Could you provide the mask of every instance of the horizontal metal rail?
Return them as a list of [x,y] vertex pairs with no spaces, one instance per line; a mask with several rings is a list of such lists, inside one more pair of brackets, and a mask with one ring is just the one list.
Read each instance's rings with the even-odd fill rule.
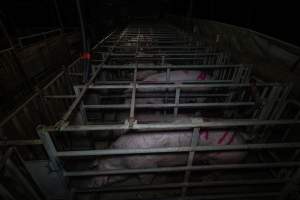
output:
[[[166,199],[161,199],[164,200],[208,200],[227,199],[248,199],[253,198],[253,199],[271,197],[277,197],[281,194],[278,192],[259,192],[257,193],[251,193],[235,194],[237,193],[231,194],[212,194],[196,196],[177,197],[174,197]],[[126,200],[128,199],[123,199]]]
[[[179,96],[182,97],[187,98],[204,97],[208,97],[206,98],[213,97],[227,97],[231,94],[223,93],[184,93],[184,92]],[[167,97],[172,99],[173,97],[174,99],[174,95],[170,94],[160,93],[138,93],[137,95],[136,93],[136,98],[163,98]],[[118,95],[112,94],[105,94],[101,95],[101,98],[130,98],[131,96],[131,94],[126,94],[127,93]],[[63,95],[58,95],[58,98],[63,98]],[[68,95],[66,95],[66,98],[68,98]],[[53,96],[49,96],[50,98]],[[97,82],[95,83],[100,83],[98,82]],[[55,98],[55,97],[56,96],[52,97]]]
[[129,191],[150,190],[164,190],[180,188],[184,186],[191,188],[206,187],[211,187],[232,186],[245,186],[258,185],[262,185],[266,184],[268,185],[279,184],[283,184],[291,180],[289,179],[262,179],[258,180],[244,180],[222,181],[210,181],[200,182],[178,183],[161,184],[153,185],[144,185],[128,186],[110,187],[88,188],[84,188],[76,189],[75,192],[78,193],[82,193],[103,192],[116,192]]
[[[138,58],[145,57],[160,57],[165,56],[163,57],[173,56],[177,56],[181,57],[188,56],[214,56],[222,54],[220,53],[191,53],[187,52],[177,53],[171,53],[167,52],[159,53],[148,53],[144,52],[146,53],[137,53],[139,54],[133,53],[115,53],[109,54],[113,57],[134,57]],[[95,52],[96,54],[98,53],[96,52]]]
[[104,65],[103,64],[102,69],[107,69],[111,70],[116,69],[136,69],[134,68],[141,69],[211,69],[230,68],[249,68],[250,66],[251,65],[239,64],[223,64],[201,65],[203,64],[195,65],[147,65],[139,63],[140,64],[132,65]]
[[[235,80],[231,79],[224,79],[222,80],[200,80],[190,81],[186,80],[180,81],[180,83],[185,84],[204,84],[202,83],[209,84],[220,84],[220,83],[224,84],[228,84],[235,83]],[[124,85],[125,84],[130,84],[133,82],[129,80],[119,81],[113,81],[107,80],[105,81],[95,81],[95,85],[106,85],[113,84],[115,85],[120,84]],[[155,85],[164,84],[178,84],[178,81],[174,81],[170,80],[171,81],[136,81],[136,84],[157,84]]]
[[257,169],[280,168],[291,168],[300,166],[300,162],[281,162],[279,163],[273,162],[271,163],[257,163],[235,164],[231,164],[209,165],[204,165],[198,166],[198,165],[178,167],[161,167],[157,168],[129,169],[125,169],[103,170],[102,171],[98,170],[74,171],[64,171],[64,176],[68,177],[72,177],[95,176],[118,175],[140,174],[157,173],[170,173],[188,171],[203,171],[226,170],[252,170]]
[[[205,54],[201,55],[200,55],[192,57],[182,57],[176,56],[178,57],[159,56],[155,57],[144,56],[136,56],[134,59],[138,61],[155,61],[164,59],[165,61],[169,61],[182,60],[186,61],[191,60],[189,61],[204,60],[208,58],[206,57],[216,57],[222,54],[217,55],[219,54],[203,55]],[[131,60],[134,58],[128,57],[111,57],[110,60],[114,61],[123,60],[121,61],[127,60]],[[97,60],[98,59],[94,60],[97,61]]]
[[[197,84],[186,84],[178,83],[172,84],[172,82],[169,84],[156,84],[152,83],[150,84],[144,83],[136,84],[136,88],[139,89],[157,89],[155,90],[161,89],[174,88],[172,89],[179,88],[198,89],[205,88],[203,89],[216,88],[240,88],[251,87],[251,84],[247,83],[243,83],[215,84],[205,84],[201,83]],[[93,90],[102,89],[132,89],[134,85],[130,84],[126,84],[128,85],[121,84],[123,85],[91,85],[87,88],[90,89],[95,89]],[[274,83],[264,83],[262,84],[257,84],[256,87],[281,86],[285,85],[284,84]],[[81,85],[76,86],[80,88],[84,87]]]
[[[167,45],[162,45],[158,46],[155,46],[143,47],[144,50],[151,49],[205,49],[208,47],[198,46],[190,46],[186,45],[182,46],[181,44],[181,46],[175,45],[165,46]],[[132,48],[134,49],[137,47],[133,46],[126,46],[118,45],[120,46],[116,46],[115,49],[128,49]],[[110,45],[102,45],[98,47],[107,48],[111,48],[114,46]]]
[[[230,107],[235,107],[250,106],[254,106],[257,104],[254,102],[218,102],[214,103],[182,103],[178,104],[172,103],[173,104],[169,103],[162,104],[164,103],[158,104],[135,104],[135,108],[184,108],[211,108]],[[83,108],[88,109],[126,109],[130,108],[131,104],[108,104],[106,105],[83,105]]]
[[77,97],[74,95],[46,95],[43,97],[50,99],[73,99]]
[[37,139],[33,140],[1,140],[0,142],[0,146],[19,146],[34,145],[40,145],[42,144],[41,140]]
[[[253,126],[270,125],[268,126],[275,125],[293,125],[300,124],[300,120],[291,119],[277,120],[260,120],[254,119],[224,120],[206,121],[202,121],[202,119],[190,118],[192,122],[178,123],[180,122],[172,123],[155,123],[139,124],[135,123],[130,125],[128,124],[123,124],[101,125],[69,125],[61,127],[51,126],[45,127],[45,131],[53,132],[51,131],[73,132],[92,131],[117,130],[175,130],[197,128],[219,128],[234,127]],[[101,134],[101,131],[96,133]]]
[[0,54],[12,51],[15,49],[12,47],[4,49],[2,49],[0,50]]
[[254,144],[232,145],[216,145],[208,146],[186,147],[174,147],[158,148],[136,149],[115,149],[93,150],[71,151],[56,152],[56,157],[67,157],[98,156],[102,156],[133,155],[155,154],[170,153],[181,153],[193,151],[198,152],[207,152],[230,151],[240,151],[261,150],[274,149],[278,150],[291,149],[300,148],[300,143],[267,143],[263,144]]

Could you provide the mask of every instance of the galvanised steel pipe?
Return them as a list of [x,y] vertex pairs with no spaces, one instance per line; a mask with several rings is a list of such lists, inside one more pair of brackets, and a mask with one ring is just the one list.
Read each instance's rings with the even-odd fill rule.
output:
[[[300,120],[291,119],[277,120],[262,120],[254,119],[232,120],[218,120],[207,122],[209,121],[201,121],[201,119],[190,118],[191,122],[181,123],[156,123],[142,124],[134,123],[130,126],[127,124],[100,125],[68,125],[60,127],[55,126],[51,126],[45,127],[45,130],[51,132],[55,131],[64,132],[74,132],[93,131],[116,130],[172,130],[176,130],[198,128],[221,128],[250,126],[269,125],[293,125],[300,124]],[[97,134],[101,134],[101,132],[97,132]]]
[[257,163],[235,164],[231,164],[209,165],[192,166],[176,167],[161,167],[157,168],[135,169],[125,169],[107,170],[99,171],[101,170],[71,171],[64,171],[63,174],[66,177],[78,177],[95,176],[118,175],[142,174],[165,173],[183,172],[188,171],[197,171],[232,170],[251,170],[258,169],[281,168],[291,168],[300,166],[300,162],[274,162],[272,163]]
[[188,188],[196,187],[194,188],[201,187],[211,187],[230,186],[234,186],[249,185],[247,186],[256,185],[261,185],[268,184],[266,185],[283,184],[291,180],[289,179],[260,179],[258,180],[240,180],[218,181],[210,181],[182,183],[171,183],[152,185],[138,185],[130,186],[108,187],[90,188],[86,188],[76,189],[75,192],[78,193],[83,193],[104,192],[116,192],[129,191],[150,190],[163,190],[174,189],[184,187],[190,187]]
[[240,151],[263,150],[268,150],[273,149],[275,150],[294,149],[300,148],[300,143],[266,143],[262,144],[254,144],[232,145],[219,145],[207,146],[185,147],[172,147],[158,148],[136,149],[114,149],[92,150],[70,151],[66,151],[56,152],[56,156],[64,158],[67,157],[75,157],[96,156],[102,156],[133,155],[155,154],[170,153],[181,153],[193,151],[198,152],[204,152],[227,151]]

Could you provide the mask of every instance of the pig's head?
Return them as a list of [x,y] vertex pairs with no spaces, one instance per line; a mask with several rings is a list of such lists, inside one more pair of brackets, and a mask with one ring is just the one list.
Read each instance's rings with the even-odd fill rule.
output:
[[[123,163],[122,165],[122,160],[120,157],[116,157],[114,158],[106,158],[98,159],[93,163],[95,166],[96,170],[100,172],[107,171],[111,170],[122,169],[125,167]],[[115,176],[99,176],[93,177],[89,185],[89,187],[97,187],[106,186],[109,184],[115,183],[118,182],[122,181],[127,178],[123,176],[119,176],[113,175]]]

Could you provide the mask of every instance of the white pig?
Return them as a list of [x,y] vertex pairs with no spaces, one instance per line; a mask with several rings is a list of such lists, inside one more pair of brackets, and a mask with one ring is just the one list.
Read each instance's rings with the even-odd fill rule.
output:
[[[166,132],[133,133],[129,133],[121,136],[111,145],[110,149],[144,149],[151,148],[174,147],[186,147],[191,145],[192,131],[164,131]],[[187,160],[187,154],[157,154],[155,155],[143,155],[119,156],[108,158],[98,159],[97,170],[101,171],[119,169],[138,169],[184,165],[185,165]],[[233,145],[242,144],[245,142],[241,136],[241,133],[237,133],[227,130],[210,131],[204,130],[200,130],[199,135],[198,146],[213,145]],[[245,152],[231,152],[214,152],[204,153],[206,152],[197,153],[194,159],[194,163],[222,164],[223,163],[240,163],[246,154]],[[107,176],[94,177],[91,186],[96,187],[115,182],[115,181],[124,179],[124,177],[116,177],[110,178]]]
[[[170,75],[169,80],[173,82],[177,82],[194,81],[201,81],[210,80],[211,78],[207,73],[203,71],[191,70],[173,70],[175,71],[170,71]],[[142,81],[146,82],[152,82],[163,81],[167,81],[167,73],[165,72],[163,73],[154,74],[150,76],[149,76]]]
[[[190,81],[205,81],[212,80],[212,78],[210,75],[203,71],[189,70],[175,70],[170,72],[170,81],[178,83]],[[142,82],[147,83],[154,83],[167,80],[166,74],[165,72],[163,73],[157,73],[144,78]],[[142,99],[136,99],[136,103],[140,104],[149,103],[149,104],[162,103],[164,98],[146,98]],[[175,89],[167,89],[159,87],[153,87],[155,88],[137,89],[137,92],[143,92],[143,93],[147,92],[151,93],[152,92],[160,92],[175,91]],[[192,89],[191,88],[187,88],[180,90],[182,91],[195,92],[204,92],[208,90],[208,88],[204,86],[201,87]],[[197,98],[197,102],[204,102],[205,98],[201,97]],[[124,103],[129,103],[129,101],[128,101]]]

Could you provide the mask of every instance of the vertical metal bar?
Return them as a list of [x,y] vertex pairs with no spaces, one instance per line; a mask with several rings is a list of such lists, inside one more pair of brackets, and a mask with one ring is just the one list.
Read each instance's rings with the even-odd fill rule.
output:
[[137,69],[137,65],[134,70],[134,79],[132,91],[131,102],[130,110],[130,114],[129,118],[130,122],[134,122],[133,121],[135,117],[135,106],[136,102],[135,104],[136,98],[136,85]]
[[174,115],[174,117],[177,117],[178,113],[178,107],[177,107],[179,103],[180,99],[180,89],[178,86],[176,89],[175,100]]
[[59,10],[57,2],[57,0],[53,0],[54,2],[55,9],[56,11],[57,19],[62,30],[64,30],[64,28],[61,16]]
[[[187,189],[187,185],[188,185],[191,172],[192,171],[186,170],[185,172],[183,185],[185,185],[182,188],[181,196],[183,199],[186,195]],[[198,145],[199,137],[199,128],[194,128],[193,131],[191,139],[191,148],[193,148],[197,146]],[[189,167],[193,165],[194,155],[195,157],[195,151],[190,150],[189,153],[187,163],[187,167]]]
[[[87,37],[85,28],[85,24],[83,18],[80,2],[80,0],[76,0],[76,2],[79,18],[81,30],[82,40],[83,47],[83,51],[84,53],[90,51],[88,50]],[[90,64],[87,59],[83,59],[84,73],[83,79],[84,83],[88,80],[88,76]]]
[[[82,101],[84,100],[81,100],[79,107],[82,119],[83,119],[83,124],[87,124],[88,120],[86,112],[86,109],[84,107],[84,103]],[[72,87],[74,88],[74,90],[76,97],[78,97],[80,93],[80,88],[76,86]]]
[[[168,64],[167,66],[166,81],[169,82],[171,78],[171,72],[170,67]],[[164,99],[165,103],[168,103],[169,101],[169,97],[168,99],[169,93],[169,89],[166,89],[166,91]],[[165,119],[165,116],[166,118],[167,112],[165,109],[163,113]],[[175,114],[175,109],[174,111],[174,116]]]
[[161,59],[161,65],[164,65],[165,63],[165,56],[162,56]]
[[56,148],[48,132],[46,131],[44,126],[38,126],[37,128],[37,132],[40,138],[47,153],[49,160],[50,167],[52,167],[53,171],[56,171],[64,188],[66,192],[65,197],[66,195],[66,199],[69,199],[70,195],[69,190],[67,186],[66,179],[63,175],[63,169],[62,165],[59,160],[57,156],[56,158],[56,152],[57,154]]
[[37,132],[44,146],[46,151],[49,158],[50,164],[51,162],[51,168],[52,166],[54,170],[60,170],[60,165],[56,156],[56,152],[57,152],[54,144],[49,134],[45,129],[46,128],[42,126],[38,126],[37,128]]
[[171,81],[170,80],[170,66],[167,66],[166,79],[167,82]]

